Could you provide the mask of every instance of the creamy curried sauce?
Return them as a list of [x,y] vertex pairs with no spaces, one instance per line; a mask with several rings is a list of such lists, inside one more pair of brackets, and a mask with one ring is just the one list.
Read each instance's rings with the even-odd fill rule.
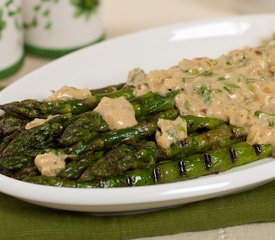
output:
[[50,152],[48,153],[40,154],[36,156],[34,161],[35,165],[41,173],[41,175],[48,176],[55,176],[61,171],[65,168],[65,159],[69,156],[67,155],[61,154],[57,154]]
[[[275,80],[275,42],[273,40],[264,46],[255,48],[248,47],[240,50],[235,50],[230,52],[215,59],[204,57],[191,60],[184,59],[176,65],[166,70],[155,70],[146,74],[140,69],[135,69],[130,72],[127,84],[137,87],[141,95],[149,91],[157,92],[164,95],[173,90],[180,91],[176,97],[176,105],[181,115],[187,114],[214,117],[227,121],[231,124],[238,126],[245,127],[248,131],[248,142],[253,143],[272,143],[275,152],[275,115]],[[268,117],[259,117],[255,112],[260,111],[265,112]]]
[[134,126],[138,123],[135,117],[135,112],[133,107],[130,102],[123,97],[115,98],[117,99],[112,99],[107,97],[103,97],[98,105],[94,110],[95,111],[99,113],[106,122],[109,125],[110,129],[121,129]]
[[45,123],[55,117],[56,116],[49,116],[45,119],[35,118],[35,119],[25,125],[25,129],[28,130],[41,125]]
[[171,120],[159,119],[157,123],[157,124],[160,129],[161,130],[156,132],[156,141],[159,146],[166,149],[170,147],[171,144],[180,141],[184,140],[187,136],[187,124],[185,120],[184,120],[180,117],[178,117],[175,121]]
[[92,97],[92,95],[89,89],[88,88],[80,89],[74,87],[64,86],[63,87],[55,91],[44,100],[47,101],[63,100],[78,99],[86,99]]

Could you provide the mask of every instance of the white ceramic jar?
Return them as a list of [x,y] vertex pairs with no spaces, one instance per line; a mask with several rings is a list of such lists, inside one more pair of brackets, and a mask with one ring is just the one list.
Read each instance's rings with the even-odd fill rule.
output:
[[22,15],[22,4],[21,0],[0,0],[0,79],[4,78],[18,70],[21,66],[23,62],[24,56],[23,36]]
[[27,51],[37,55],[48,57],[58,57],[80,48],[97,42],[103,39],[103,30],[100,15],[100,0],[24,0],[23,4],[25,36],[25,46]]

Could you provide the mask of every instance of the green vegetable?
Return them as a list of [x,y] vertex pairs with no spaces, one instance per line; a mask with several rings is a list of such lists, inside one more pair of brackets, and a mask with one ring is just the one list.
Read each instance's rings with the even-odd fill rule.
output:
[[216,118],[204,117],[195,116],[187,115],[183,115],[185,116],[181,116],[187,123],[187,127],[188,133],[192,133],[198,131],[203,131],[213,129],[225,123],[224,121]]
[[80,178],[80,179],[85,181],[89,180],[98,179],[115,176],[121,174],[125,171],[131,169],[142,168],[146,168],[151,166],[156,163],[157,152],[157,148],[154,142],[147,142],[144,144],[139,144],[131,146],[121,145],[115,148],[110,151],[102,158],[95,162],[90,165]]
[[48,121],[44,124],[27,130],[22,131],[19,135],[14,138],[4,150],[0,159],[0,167],[4,169],[14,170],[22,168],[26,164],[33,160],[36,155],[45,152],[45,149],[55,147],[57,143],[57,140],[61,135],[65,127],[69,124],[72,119],[72,114],[63,114],[65,115],[60,115]]
[[0,121],[0,137],[4,137],[9,135],[15,132],[16,131],[21,131],[24,127],[27,122],[25,119],[21,119],[13,116],[3,116],[3,117]]
[[77,158],[70,162],[71,163],[66,164],[65,169],[61,171],[58,175],[58,177],[69,179],[79,179],[82,174],[88,167],[90,164],[103,157],[104,153],[105,152],[98,152],[94,153],[95,152],[89,152],[85,154],[85,155],[77,157]]
[[260,111],[256,111],[255,113],[255,117],[256,116],[261,120],[266,120],[268,123],[269,127],[275,127],[275,114],[268,113]]
[[199,154],[188,156],[189,157],[180,158],[176,161],[167,161],[159,164],[154,167],[129,171],[119,176],[105,179],[90,181],[73,181],[65,179],[40,176],[30,177],[26,178],[25,181],[46,185],[82,188],[96,188],[101,187],[105,188],[118,187],[123,187],[142,186],[147,185],[168,183],[196,178],[202,176],[219,173],[230,169],[234,167],[241,166],[272,155],[272,148],[270,144],[262,145],[250,145],[245,142],[237,143],[233,145]]
[[170,109],[163,112],[158,113],[152,118],[148,120],[144,120],[137,125],[133,127],[129,128],[121,129],[103,133],[88,142],[80,142],[73,146],[69,148],[69,153],[82,154],[87,151],[99,151],[109,149],[114,145],[124,143],[135,143],[141,140],[154,135],[157,129],[157,122],[159,118],[169,119],[174,120],[178,116],[178,112],[174,109]]
[[229,84],[225,84],[224,88],[228,93],[233,94],[235,91],[236,90],[241,88],[235,84],[231,83],[227,83]]
[[[0,118],[0,173],[10,177],[29,182],[48,185],[81,188],[99,188],[141,186],[166,183],[191,179],[206,175],[217,173],[264,158],[272,156],[272,149],[270,144],[250,145],[246,142],[247,132],[244,128],[233,126],[220,119],[187,115],[180,116],[175,106],[176,91],[171,91],[164,96],[157,93],[149,92],[142,96],[136,97],[136,89],[122,84],[118,84],[98,89],[90,90],[93,96],[84,100],[59,100],[47,102],[29,99],[0,105],[0,109],[5,112]],[[115,98],[122,97],[127,99],[133,107],[138,124],[135,126],[117,130],[112,130],[99,113],[94,110],[103,97]],[[175,120],[178,116],[187,122],[188,137],[182,141],[178,141],[173,128],[166,130],[168,138],[176,140],[166,149],[157,146],[156,135],[159,119]],[[35,165],[34,160],[37,155],[48,151],[66,154],[65,168],[54,177],[43,176]],[[193,89],[193,93],[201,97],[205,104],[211,104],[213,95],[226,91],[231,94],[240,87],[229,83],[224,85],[224,89],[211,89],[207,84],[198,86]],[[275,114],[256,111],[255,115],[261,120],[267,121],[270,127],[275,127]],[[26,123],[35,118],[45,118],[49,116],[53,116],[42,124],[27,130],[25,129]],[[184,71],[198,77],[203,78],[214,75],[212,71],[204,71],[195,68]],[[187,97],[183,103],[186,109],[192,107]],[[218,63],[210,59],[208,63],[210,68]],[[221,81],[226,80],[226,76],[217,79]],[[179,131],[186,130],[184,125]]]
[[[62,136],[60,141],[63,145],[68,146],[72,145],[82,140],[86,141],[96,136],[98,134],[95,132],[105,132],[110,130],[108,125],[99,113],[92,111],[86,112],[80,115],[77,120],[67,127]],[[154,93],[150,92],[142,96],[134,99],[131,103],[135,111],[135,115],[138,117],[165,110],[170,109],[174,107],[174,98],[176,93],[172,92],[164,96]]]
[[123,83],[119,83],[121,84],[109,85],[109,86],[97,89],[95,89],[91,90],[92,95],[97,95],[104,94],[108,93],[115,92],[123,88],[126,85]]
[[99,132],[105,132],[109,130],[109,125],[105,122],[100,114],[94,111],[89,111],[82,114],[73,122],[67,127],[62,135],[60,140],[61,144],[65,146],[69,146],[74,144],[82,140],[82,141],[86,141],[96,136],[98,131]]
[[194,92],[198,95],[203,99],[204,103],[208,105],[211,104],[212,100],[212,95],[215,93],[217,93],[221,91],[222,90],[216,89],[210,89],[210,87],[205,85],[197,87],[194,88]]
[[224,124],[218,127],[198,135],[188,137],[183,141],[178,142],[171,145],[170,148],[161,150],[161,159],[170,158],[180,154],[186,156],[192,154],[204,152],[209,150],[227,146],[237,142],[245,141],[247,133],[244,128],[229,126]]
[[135,95],[135,90],[132,88],[126,88],[117,91],[104,94],[96,95],[84,100],[75,100],[77,99],[69,100],[64,100],[48,101],[50,102],[44,101],[39,101],[32,99],[23,100],[18,102],[18,101],[0,105],[0,109],[11,115],[16,116],[34,119],[32,118],[45,118],[50,115],[64,114],[66,113],[79,114],[93,109],[100,101],[104,96],[111,98],[115,98],[123,96],[127,99],[132,99]]
[[234,167],[240,166],[257,160],[263,158],[270,157],[272,154],[272,148],[270,144],[264,145],[250,145],[245,142],[241,142],[233,145],[222,148],[217,149],[199,154],[191,156],[180,158],[176,161],[172,161],[161,163],[157,168],[153,169],[158,172],[155,181],[158,183],[165,183],[180,180],[184,180],[206,175],[219,173],[230,169]]
[[135,115],[138,116],[142,116],[150,114],[156,112],[158,112],[173,108],[174,106],[174,99],[177,94],[177,92],[171,92],[164,96],[159,95],[161,94],[155,93],[150,92],[146,94],[131,101],[131,103],[135,111]]

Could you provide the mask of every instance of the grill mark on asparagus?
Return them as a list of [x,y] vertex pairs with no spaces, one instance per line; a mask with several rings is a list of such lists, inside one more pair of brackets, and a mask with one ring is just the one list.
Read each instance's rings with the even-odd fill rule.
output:
[[179,172],[180,176],[185,176],[186,175],[186,171],[183,160],[182,160],[178,162]]
[[184,147],[188,145],[189,143],[190,142],[186,139],[184,139],[184,140],[180,142],[181,147]]
[[231,130],[232,136],[231,134],[230,138],[232,141],[235,137],[236,138],[237,133],[236,130],[237,129],[232,128]]
[[153,170],[153,177],[154,183],[158,183],[159,177],[159,168],[157,167],[156,166]]
[[231,140],[237,139],[240,140],[245,141],[246,139],[246,134],[242,134],[238,133],[238,132],[235,128],[231,128],[231,131],[232,135],[228,138]]
[[262,147],[258,144],[254,144],[253,147],[255,151],[256,155],[260,155],[262,151]]
[[105,186],[104,181],[101,179],[100,178],[99,184],[99,188],[104,188]]
[[127,176],[125,179],[125,183],[127,187],[132,187],[133,185],[132,180],[130,176]]
[[205,169],[208,170],[211,168],[212,164],[212,162],[211,155],[207,153],[204,153],[203,156],[205,165]]
[[232,147],[230,147],[229,150],[230,155],[232,163],[235,163],[237,160],[237,155],[236,150]]

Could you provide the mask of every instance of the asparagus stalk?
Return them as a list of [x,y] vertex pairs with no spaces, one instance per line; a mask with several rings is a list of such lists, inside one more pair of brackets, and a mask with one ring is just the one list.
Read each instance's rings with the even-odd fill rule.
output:
[[72,114],[65,114],[57,116],[43,124],[34,128],[27,130],[22,131],[19,135],[12,140],[8,146],[4,150],[0,159],[0,167],[5,169],[12,170],[17,170],[23,167],[24,165],[33,160],[36,155],[40,153],[45,151],[46,148],[56,147],[58,139],[62,133],[65,127],[69,124],[72,119]]
[[79,115],[78,119],[72,123],[67,127],[62,135],[60,140],[61,144],[65,146],[69,146],[74,144],[80,141],[85,141],[93,137],[98,133],[96,132],[105,132],[109,130],[109,127],[107,123],[103,120],[102,116],[98,113],[93,111],[89,111]]
[[18,102],[13,102],[2,105],[0,105],[0,109],[11,115],[33,119],[36,118],[45,118],[51,115],[63,114],[67,113],[78,114],[89,110],[96,106],[96,99],[97,98],[93,97],[85,100],[72,100],[62,101],[62,100],[46,102],[47,101],[38,101],[33,99],[29,99]]
[[40,173],[35,165],[33,161],[32,161],[28,163],[23,167],[14,173],[12,171],[8,172],[9,176],[15,178],[19,180],[21,180],[27,177],[31,177],[40,175]]
[[61,171],[58,175],[58,177],[75,180],[79,178],[82,174],[89,166],[91,164],[97,160],[103,157],[104,153],[103,151],[99,152],[95,152],[97,153],[89,152],[87,153],[82,156],[79,157],[70,162],[71,163],[66,164],[65,169]]
[[160,149],[160,159],[164,159],[171,158],[175,156],[180,154],[184,156],[204,152],[209,150],[227,146],[237,142],[245,141],[247,133],[245,129],[243,128],[224,124],[218,127],[198,135],[188,137],[184,140],[173,144],[167,149]]
[[225,171],[238,166],[244,165],[251,162],[258,160],[262,158],[271,157],[272,153],[272,148],[270,144],[262,145],[250,145],[246,142],[240,142],[226,147],[195,155],[181,158],[177,161],[173,161],[165,162],[161,164],[152,171],[156,172],[154,181],[157,183],[164,183],[195,178],[206,175],[213,174]]
[[126,172],[119,176],[99,181],[97,186],[95,181],[93,184],[97,187],[105,187],[103,188],[112,187],[139,186],[167,183],[191,179],[206,175],[219,173],[230,169],[234,167],[240,166],[254,161],[272,156],[272,146],[269,144],[258,145],[260,144],[251,145],[246,142],[241,142],[222,148],[216,149],[206,152],[200,154],[192,155],[185,157],[178,156],[176,160],[168,160],[160,163],[153,168],[141,169],[137,169]]
[[219,173],[231,169],[231,168],[243,165],[268,157],[272,156],[272,148],[270,144],[257,145],[250,145],[245,142],[244,142],[231,145],[224,148],[212,150],[201,154],[192,155],[176,161],[167,161],[159,164],[154,167],[142,169],[136,169],[115,177],[93,181],[73,181],[66,179],[56,178],[52,178],[41,176],[30,177],[23,180],[30,182],[45,185],[84,188],[99,188],[124,187],[141,186],[180,181],[196,178],[207,175]]
[[224,121],[216,118],[208,117],[204,117],[189,115],[183,115],[185,116],[181,116],[187,123],[187,129],[188,133],[193,133],[199,131],[199,132],[208,130],[213,129],[225,123]]
[[132,99],[135,95],[135,90],[132,88],[126,88],[118,91],[99,95],[95,96],[91,96],[90,98],[83,100],[79,100],[75,99],[71,100],[60,100],[45,102],[47,101],[40,101],[32,99],[22,100],[24,101],[18,101],[0,105],[0,109],[11,115],[34,119],[32,118],[45,118],[50,115],[64,114],[66,113],[79,114],[91,110],[99,103],[101,99],[105,96],[112,98],[116,98],[122,96],[123,96],[127,99]]
[[25,119],[21,119],[13,116],[5,115],[4,115],[2,119],[0,121],[0,137],[4,138],[5,137],[9,135],[10,135],[16,131],[21,131],[24,127],[27,122]]
[[2,153],[7,146],[8,146],[11,141],[17,137],[20,133],[20,131],[15,131],[9,135],[4,137],[1,142],[0,145],[0,153]]
[[157,124],[158,118],[174,119],[178,116],[178,112],[174,109],[171,109],[164,111],[157,114],[152,118],[148,121],[143,121],[134,127],[116,130],[108,132],[103,133],[93,139],[89,142],[80,142],[73,146],[68,149],[69,153],[82,154],[87,151],[99,151],[109,149],[114,145],[127,142],[135,143],[147,137],[154,135],[157,129]]
[[115,176],[121,174],[125,171],[130,170],[128,169],[145,168],[150,167],[155,164],[157,155],[157,148],[154,142],[145,142],[147,143],[130,146],[125,145],[121,145],[113,149],[107,153],[104,157],[93,163],[89,166],[85,172],[81,175],[80,180],[87,181],[109,177]]
[[[159,160],[170,158],[179,154],[183,156],[202,152],[220,147],[226,146],[245,139],[246,133],[243,128],[238,128],[231,126],[223,125],[218,128],[196,136],[190,137],[188,139],[189,144],[184,145],[180,148],[175,148],[182,146],[178,143],[171,147],[171,149],[165,150],[158,148],[158,151],[156,153]],[[136,153],[132,154],[130,149],[134,147],[127,147],[122,145],[112,150],[103,158],[98,161],[93,163],[86,171],[82,176],[81,179],[86,181],[95,178],[106,177],[112,175],[116,175],[122,172],[117,169],[123,169],[125,172],[127,169],[120,167],[120,164],[124,164],[125,161],[129,163],[131,158],[135,163]]]
[[[88,140],[89,138],[93,137],[93,133],[91,137],[90,135],[94,132],[105,132],[110,130],[108,125],[99,113],[93,111],[89,111],[80,115],[78,119],[66,128],[62,136],[60,141],[63,145],[68,146],[72,145],[84,139]],[[170,109],[174,107],[174,98],[176,94],[175,92],[171,92],[165,96],[162,96],[158,94],[150,92],[146,94],[131,101],[131,103],[135,111],[135,115],[138,117],[142,115],[146,115],[150,113],[153,113]]]
[[136,95],[136,91],[135,88],[130,88],[131,87],[127,88],[123,88],[118,90],[119,91],[110,92],[102,94],[100,94],[96,95],[96,105],[98,104],[103,97],[113,98],[117,98],[122,96],[123,97],[128,100],[132,100],[135,96]]
[[4,150],[13,139],[23,130],[25,125],[28,122],[24,119],[20,119],[16,117],[7,115],[3,115],[2,119],[0,121],[0,139],[2,139],[0,145],[0,153]]
[[[30,176],[23,179],[22,180],[27,182],[39,184],[44,185],[60,187],[72,187],[77,188],[77,181],[73,180],[65,179],[57,177],[51,177],[39,175],[40,176]],[[82,188],[89,188],[88,187],[88,185],[85,185],[85,187],[84,187],[84,183]],[[92,186],[96,187],[96,184],[92,184]]]
[[96,89],[92,89],[91,91],[92,95],[97,95],[104,94],[108,93],[115,92],[121,89],[125,86],[125,83],[119,83],[121,84],[110,85],[106,87]]
[[131,101],[131,103],[135,111],[135,114],[138,118],[139,116],[143,116],[156,112],[158,112],[173,108],[175,103],[174,99],[177,94],[177,92],[171,92],[169,93],[165,96],[159,95],[161,94],[155,93],[150,92],[142,96],[136,98]]

